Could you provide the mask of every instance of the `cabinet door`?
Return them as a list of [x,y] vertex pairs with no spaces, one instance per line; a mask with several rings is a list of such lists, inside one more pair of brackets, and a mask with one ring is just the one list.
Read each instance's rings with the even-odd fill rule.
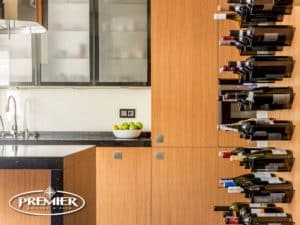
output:
[[136,148],[122,148],[118,149],[114,148],[101,148],[97,150],[97,225],[150,225],[150,149]]
[[[152,86],[152,116],[153,146],[176,146],[180,147],[187,146],[217,146],[217,24],[212,17],[217,8],[217,0],[163,0],[152,0],[151,5],[152,19],[151,24],[151,28]],[[157,138],[159,142],[164,138],[163,143],[157,143]]]
[[47,85],[56,85],[87,84],[91,81],[90,60],[90,1],[86,0],[78,0],[74,1],[64,0],[55,0],[51,1],[48,1],[48,32],[42,35],[41,45],[42,49],[41,64],[41,84]]
[[[38,190],[47,188],[51,183],[51,176],[49,170],[0,170],[0,208],[1,216],[0,225],[24,224],[25,225],[41,225],[39,224],[47,225],[51,225],[51,216],[29,216],[25,214],[14,211],[10,208],[9,209],[8,203],[11,198],[17,194],[18,194],[32,190]],[[50,212],[44,211],[45,214]]]
[[98,31],[99,38],[98,63],[95,65],[98,67],[97,80],[98,83],[104,85],[149,85],[149,56],[148,52],[149,42],[148,36],[150,35],[148,31],[148,0],[99,0],[99,27]]
[[35,51],[36,35],[24,34],[10,34],[10,36],[7,34],[0,34],[0,74],[1,72],[0,81],[0,86],[11,86],[20,85],[24,86],[28,85],[32,86],[34,84],[36,72],[36,65],[35,67],[36,56]]
[[152,225],[193,225],[216,224],[217,218],[213,211],[213,207],[217,200],[217,187],[216,183],[217,177],[217,150],[213,148],[167,148],[165,149],[153,149],[152,156]]

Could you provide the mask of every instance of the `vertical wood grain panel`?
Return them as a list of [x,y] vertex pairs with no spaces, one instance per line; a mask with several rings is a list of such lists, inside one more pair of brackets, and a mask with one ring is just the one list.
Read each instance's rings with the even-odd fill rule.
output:
[[76,213],[64,216],[64,225],[86,225],[84,224],[92,225],[96,225],[96,149],[92,148],[69,156],[64,159],[64,190],[70,192],[76,193],[84,198],[86,202],[86,206],[80,211]]
[[51,225],[51,220],[50,216],[31,216],[20,213],[14,211],[8,207],[8,202],[11,197],[17,194],[24,192],[36,190],[43,190],[51,185],[51,178],[49,170],[0,170],[0,225],[13,225],[17,224],[28,225]]
[[[152,77],[152,122],[153,146],[175,146],[179,147],[190,146],[217,146],[217,61],[217,24],[213,19],[213,14],[217,6],[217,0],[163,0],[151,0],[151,30]],[[165,139],[163,144],[155,143],[155,137],[159,134],[164,135]]]
[[[216,148],[167,148],[161,149],[153,148],[152,157],[152,225],[191,225],[216,224],[217,218],[213,211],[213,207],[217,202],[217,187],[216,183],[217,175],[217,160],[216,158],[217,152]],[[166,155],[163,160],[157,160],[155,156],[157,152],[162,152]]]
[[[97,153],[97,225],[150,225],[150,173],[150,149],[136,148],[98,148]],[[113,154],[115,151],[122,152],[122,160],[114,159]]]

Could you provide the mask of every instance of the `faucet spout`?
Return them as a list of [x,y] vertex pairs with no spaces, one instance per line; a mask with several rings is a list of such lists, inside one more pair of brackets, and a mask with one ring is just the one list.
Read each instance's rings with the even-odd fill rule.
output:
[[17,137],[18,132],[17,117],[17,109],[16,98],[15,100],[14,96],[9,96],[7,103],[6,111],[9,112],[10,110],[10,103],[13,102],[14,106],[14,124],[13,124],[11,132],[14,136],[15,137]]

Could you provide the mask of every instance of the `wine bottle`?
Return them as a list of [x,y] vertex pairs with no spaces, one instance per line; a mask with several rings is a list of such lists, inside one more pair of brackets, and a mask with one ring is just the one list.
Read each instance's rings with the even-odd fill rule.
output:
[[235,202],[228,206],[216,206],[214,207],[214,211],[222,211],[223,213],[223,217],[231,216],[242,217],[246,215],[261,215],[265,213],[266,214],[271,215],[275,213],[284,213],[284,212],[283,208],[277,207],[273,204],[263,204],[265,203],[259,204],[254,204],[243,202]]
[[290,121],[279,120],[267,119],[262,119],[252,118],[254,119],[243,120],[233,124],[227,124],[219,125],[219,129],[225,131],[230,131],[239,132],[241,138],[249,139],[254,141],[259,140],[291,140],[293,134],[294,128],[294,124]]
[[275,51],[282,51],[284,46],[290,46],[294,35],[294,28],[291,26],[286,26],[282,25],[280,26],[251,26],[245,30],[231,30],[229,36],[224,36],[220,41],[220,45],[227,46],[235,46],[239,50],[241,55],[273,55]]
[[243,175],[233,178],[222,178],[220,181],[221,185],[222,183],[225,188],[234,187],[248,188],[246,187],[250,186],[258,185],[277,184],[282,184],[287,183],[284,179],[277,177],[273,174],[265,175],[267,174],[261,174],[257,173],[259,174],[247,174]]
[[262,13],[267,11],[271,11],[276,14],[291,14],[293,6],[293,0],[227,0],[228,3],[243,4],[247,5],[251,10],[251,13]]
[[289,109],[291,108],[293,102],[294,96],[293,87],[262,87],[260,88],[255,88],[251,90],[233,91],[224,92],[220,97],[219,95],[219,100],[223,102],[235,102],[239,103],[239,107],[240,111],[245,111],[262,110],[266,111],[270,110]]
[[[292,189],[292,185],[288,186],[286,185],[285,183],[282,188],[286,189],[284,190],[268,190],[262,191],[264,190],[256,191],[248,191],[248,192],[246,195],[245,193],[245,197],[250,198],[251,202],[254,203],[289,203],[292,201],[294,190]],[[287,191],[287,186],[289,188]]]
[[244,38],[243,40],[250,46],[290,46],[292,42],[294,34],[294,27],[285,25],[278,25],[276,26],[251,26],[246,30],[246,34],[243,36]]
[[241,223],[245,225],[267,225],[271,224],[286,225],[292,225],[294,224],[292,216],[289,214],[282,214],[282,216],[277,216],[273,217],[263,216],[255,217],[257,216],[246,216],[240,219]]
[[276,51],[282,51],[283,49],[282,47],[274,46],[250,46],[245,43],[237,38],[233,36],[225,36],[220,40],[219,45],[222,46],[235,46],[239,51],[240,55],[275,55]]
[[267,148],[237,148],[231,152],[225,151],[219,153],[219,157],[225,158],[229,158],[234,161],[240,161],[240,165],[245,167],[245,169],[249,169],[253,172],[291,172],[294,162],[293,152],[289,150],[272,148],[271,146]]
[[227,65],[223,66],[220,70],[221,73],[234,73],[240,75],[240,83],[256,83],[273,82],[277,80],[281,80],[285,77],[291,77],[292,71],[293,71],[294,63],[293,57],[287,56],[252,56],[243,61],[229,61]]
[[[291,201],[294,193],[293,187],[292,183],[281,178],[276,181],[277,177],[270,173],[270,177],[256,177],[255,175],[247,174],[238,177],[232,178],[233,182],[237,185],[226,186],[228,193],[244,193],[246,198],[250,198],[252,203],[286,203]],[[222,182],[229,182],[229,179],[223,179]]]
[[251,25],[264,24],[274,24],[275,22],[279,22],[283,20],[283,15],[281,14],[276,14],[271,11],[270,12],[266,11],[262,13],[258,14],[255,14],[251,12],[252,10],[246,5],[239,4],[235,5],[230,5],[228,9],[229,10],[223,11],[223,10],[218,12],[214,14],[214,19],[217,20],[231,20],[239,22],[241,28],[245,28]]

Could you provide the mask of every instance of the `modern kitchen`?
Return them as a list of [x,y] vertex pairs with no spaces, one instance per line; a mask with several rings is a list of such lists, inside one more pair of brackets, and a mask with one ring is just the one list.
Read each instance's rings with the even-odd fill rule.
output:
[[0,0],[0,225],[145,225],[202,225],[206,224],[279,225],[293,225],[300,222],[299,204],[300,166],[297,162],[300,158],[299,112],[300,74],[300,0],[32,0]]

